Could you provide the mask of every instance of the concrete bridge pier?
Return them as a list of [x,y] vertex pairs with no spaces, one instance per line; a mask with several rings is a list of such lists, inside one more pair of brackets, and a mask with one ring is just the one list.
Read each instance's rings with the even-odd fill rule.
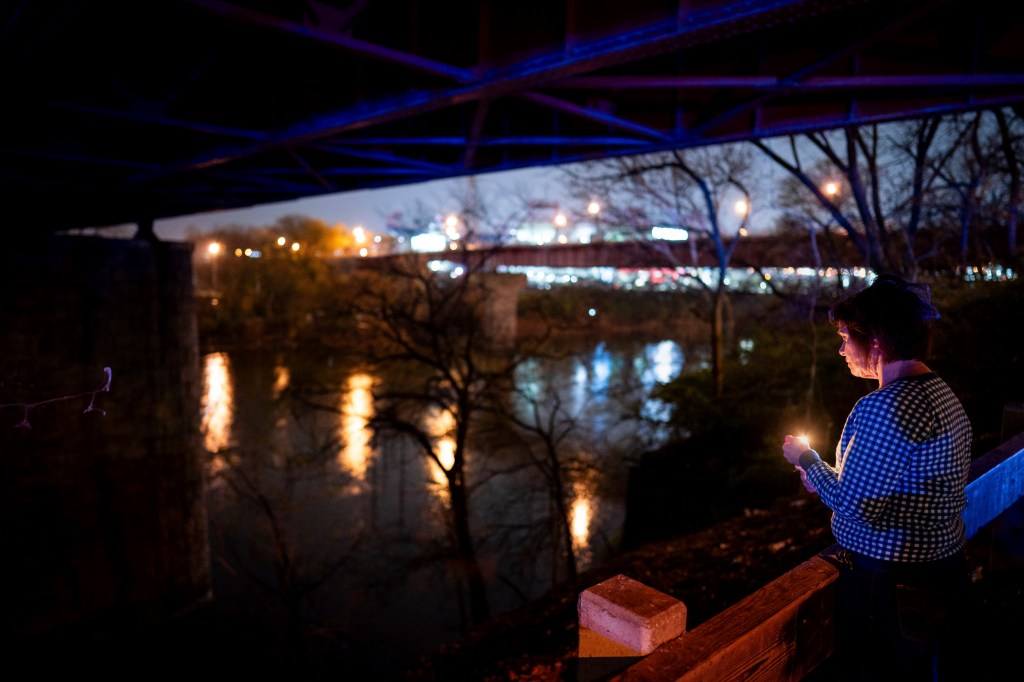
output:
[[518,295],[527,285],[526,275],[481,273],[477,276],[483,297],[483,323],[490,351],[505,351],[514,347],[517,333]]
[[[159,623],[206,601],[212,588],[199,423],[200,373],[190,244],[57,236],[6,246],[0,252],[0,547],[3,553],[2,628],[7,641],[69,631],[89,635]],[[110,390],[103,390],[110,367]]]

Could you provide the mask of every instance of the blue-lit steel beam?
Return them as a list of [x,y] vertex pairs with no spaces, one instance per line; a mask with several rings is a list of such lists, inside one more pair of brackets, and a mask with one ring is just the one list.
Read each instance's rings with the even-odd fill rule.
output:
[[[390,49],[340,37],[333,44],[414,68],[420,68],[470,84],[439,91],[418,91],[387,101],[310,118],[268,135],[265,140],[249,146],[220,147],[186,162],[166,169],[167,173],[204,168],[225,163],[278,146],[301,143],[423,114],[485,98],[496,98],[520,93],[554,81],[670,51],[690,40],[703,39],[702,35],[729,25],[735,33],[755,30],[749,19],[756,16],[760,27],[775,21],[788,21],[804,7],[814,7],[820,4],[811,0],[754,0],[730,3],[688,14],[679,21],[658,21],[642,28],[576,45],[570,53],[560,53],[529,61],[476,79],[468,71],[408,58]],[[198,5],[267,24],[277,28],[306,34],[310,29],[301,25],[252,14],[247,10],[213,0],[189,0]],[[629,123],[613,117],[608,120],[624,128]],[[665,134],[648,130],[643,134],[657,138]],[[333,37],[313,30],[313,35],[328,40]],[[559,100],[548,100],[550,105]]]

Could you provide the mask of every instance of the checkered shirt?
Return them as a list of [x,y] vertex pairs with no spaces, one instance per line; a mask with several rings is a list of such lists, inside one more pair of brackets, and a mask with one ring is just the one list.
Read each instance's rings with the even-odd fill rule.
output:
[[947,384],[934,373],[900,378],[858,400],[848,417],[836,450],[835,468],[824,462],[815,462],[806,472],[824,504],[833,511],[832,529],[837,542],[845,548],[878,559],[902,562],[930,561],[947,557],[967,545],[962,512],[966,505],[965,489],[970,462],[971,426],[961,404]]

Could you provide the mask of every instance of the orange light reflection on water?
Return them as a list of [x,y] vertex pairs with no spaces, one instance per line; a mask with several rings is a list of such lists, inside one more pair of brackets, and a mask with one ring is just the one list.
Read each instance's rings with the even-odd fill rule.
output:
[[454,418],[449,411],[434,411],[426,419],[425,427],[435,440],[435,451],[440,462],[440,468],[436,462],[431,462],[431,477],[435,484],[435,494],[444,501],[448,500],[446,472],[451,470],[454,464],[455,452],[455,440],[450,434],[454,426]]
[[277,399],[282,393],[290,384],[290,370],[286,366],[279,365],[274,368],[275,376],[275,381],[273,387],[273,396]]
[[[203,390],[201,398],[201,430],[206,450],[215,455],[229,446],[234,413],[234,399],[228,359],[226,353],[212,353],[205,357],[203,371]],[[223,467],[223,462],[219,457],[215,457],[212,464],[216,470]]]
[[574,487],[574,499],[571,506],[570,517],[570,524],[573,546],[572,550],[576,558],[578,568],[583,569],[587,568],[592,560],[593,556],[591,544],[591,522],[594,515],[596,502],[592,486],[582,483],[577,483]]
[[372,389],[374,381],[371,375],[364,373],[355,373],[348,378],[345,392],[341,397],[341,414],[340,435],[344,446],[339,455],[339,464],[348,471],[359,481],[364,481],[373,453],[370,443],[370,434],[367,426],[374,413]]

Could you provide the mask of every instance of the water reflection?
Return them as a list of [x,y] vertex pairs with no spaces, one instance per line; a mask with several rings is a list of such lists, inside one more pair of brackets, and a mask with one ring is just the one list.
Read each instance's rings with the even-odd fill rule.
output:
[[591,492],[578,485],[575,491],[576,497],[572,503],[570,515],[571,520],[570,525],[573,544],[573,550],[579,569],[586,569],[589,565],[592,555],[590,544],[590,524],[592,515],[591,504],[592,506]]
[[448,499],[446,472],[451,470],[454,464],[455,448],[455,440],[450,434],[455,425],[453,416],[449,411],[436,409],[429,412],[424,424],[427,431],[435,440],[434,450],[437,455],[440,465],[436,462],[431,462],[431,476],[435,485],[433,486],[436,496],[446,503]]
[[613,366],[612,356],[605,343],[601,342],[594,351],[590,368],[591,380],[589,388],[592,393],[599,394],[604,393],[608,388]]
[[206,356],[203,369],[203,389],[201,403],[201,432],[204,437],[204,446],[209,453],[217,453],[229,446],[234,412],[234,403],[233,386],[231,381],[229,360],[226,353],[213,353]]
[[339,464],[352,475],[354,483],[364,482],[369,464],[374,454],[370,445],[371,437],[368,427],[369,422],[374,413],[372,388],[374,381],[371,375],[361,372],[351,374],[346,383],[346,389],[341,398],[341,420],[339,437],[344,445],[339,454]]
[[647,368],[643,375],[645,388],[650,389],[652,382],[667,383],[676,377],[682,369],[684,360],[682,350],[676,342],[665,340],[660,342],[646,346],[644,354],[647,361]]
[[278,365],[274,368],[275,378],[272,390],[274,399],[280,397],[282,393],[290,384],[290,370],[286,367],[282,365]]
[[[405,380],[308,357],[213,353],[204,357],[202,432],[208,450],[232,452],[231,466],[260,485],[260,497],[274,500],[283,531],[295,542],[290,549],[315,580],[315,567],[350,560],[352,567],[316,590],[317,605],[347,623],[356,623],[367,644],[358,656],[381,655],[376,643],[394,657],[397,644],[408,654],[451,640],[459,631],[462,616],[453,592],[460,579],[449,563],[432,560],[445,548],[449,498],[446,473],[454,464],[453,416],[441,408],[422,416],[421,425],[431,435],[438,461],[428,461],[409,438],[385,434],[376,442],[368,425],[375,416],[374,391],[377,382]],[[531,422],[533,407],[563,413],[546,426],[571,424],[570,434],[560,445],[565,456],[587,462],[586,471],[572,468],[567,474],[572,549],[579,571],[599,563],[615,547],[624,522],[625,464],[620,454],[638,449],[639,426],[621,421],[625,407],[649,403],[645,389],[675,376],[682,368],[682,352],[674,342],[632,342],[589,343],[561,359],[534,357],[518,366],[516,382],[536,404],[515,395],[521,417]],[[479,535],[479,553],[489,572],[488,590],[495,613],[520,605],[524,595],[537,596],[563,575],[564,533],[552,525],[550,485],[536,465],[538,452],[522,439],[476,432],[467,444],[467,464],[473,486],[472,513]],[[252,572],[272,582],[275,557],[264,526],[248,500],[226,485],[211,490],[211,517],[227,557],[241,550]],[[238,573],[215,568],[218,592],[238,588]],[[322,411],[284,402],[305,388]],[[253,537],[252,546],[239,548],[243,537]]]
[[[670,341],[662,341],[655,344],[650,344],[645,347],[644,356],[645,366],[638,371],[645,394],[649,395],[657,385],[667,383],[679,375],[684,365],[684,356],[681,348],[677,343]],[[641,408],[641,417],[650,424],[666,424],[671,414],[670,406],[655,398],[647,398]]]
[[588,381],[589,373],[588,368],[584,363],[578,364],[574,373],[572,385],[572,393],[574,404],[576,406],[585,404],[589,395]]

